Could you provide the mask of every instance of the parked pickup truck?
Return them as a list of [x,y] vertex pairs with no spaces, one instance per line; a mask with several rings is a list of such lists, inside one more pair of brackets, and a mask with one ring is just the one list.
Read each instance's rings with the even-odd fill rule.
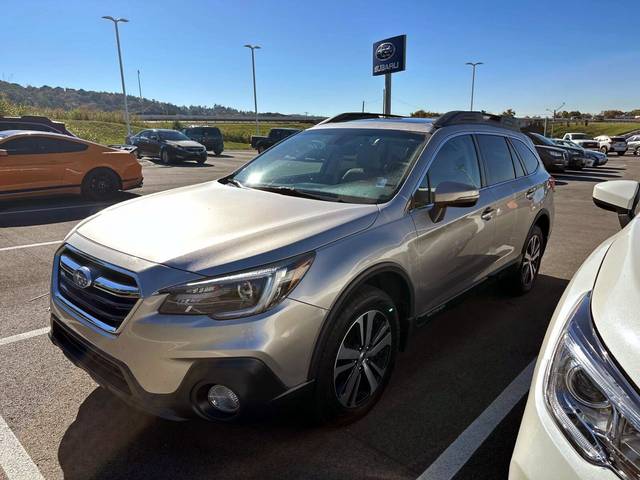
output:
[[577,144],[581,147],[585,149],[595,150],[599,150],[599,143],[595,140],[584,133],[565,133],[562,140],[569,140]]
[[286,138],[301,131],[300,129],[288,128],[272,128],[267,136],[251,136],[251,147],[258,150],[259,154],[268,148]]

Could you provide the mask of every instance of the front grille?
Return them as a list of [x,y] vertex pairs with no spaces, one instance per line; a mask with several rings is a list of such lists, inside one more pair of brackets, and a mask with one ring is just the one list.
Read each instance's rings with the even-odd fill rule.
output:
[[54,343],[60,347],[72,361],[89,372],[91,374],[96,376],[98,381],[106,383],[126,394],[132,394],[120,367],[105,356],[92,349],[76,336],[69,332],[54,319],[52,323],[51,332],[51,337]]
[[199,154],[204,152],[205,150],[201,147],[186,147],[185,150],[191,153],[197,153]]
[[102,328],[113,333],[117,330],[139,300],[140,294],[138,285],[134,277],[122,270],[105,263],[89,257],[73,249],[67,247],[58,257],[57,282],[57,295],[78,314]]

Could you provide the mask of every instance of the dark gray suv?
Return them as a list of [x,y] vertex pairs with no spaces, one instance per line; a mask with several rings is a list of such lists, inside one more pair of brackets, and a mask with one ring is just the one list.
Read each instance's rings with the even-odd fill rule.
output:
[[195,414],[207,419],[232,420],[248,411],[303,394],[318,418],[351,420],[365,414],[379,399],[392,373],[396,357],[415,325],[491,275],[504,274],[513,293],[522,294],[533,288],[553,223],[553,181],[541,162],[532,143],[509,119],[476,112],[451,112],[438,119],[388,118],[372,114],[342,114],[280,142],[226,178],[135,199],[104,210],[75,227],[55,255],[51,296],[52,340],[101,384],[134,405],[168,418],[184,418]]

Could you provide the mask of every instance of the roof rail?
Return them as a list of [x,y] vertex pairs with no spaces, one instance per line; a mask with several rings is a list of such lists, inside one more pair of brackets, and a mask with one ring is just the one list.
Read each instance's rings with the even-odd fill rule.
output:
[[404,118],[401,116],[397,115],[377,113],[363,112],[345,112],[326,119],[320,122],[319,124],[334,123],[345,122],[364,119],[396,118]]
[[521,131],[518,122],[514,117],[492,114],[482,111],[450,111],[438,118],[432,125],[436,128],[440,128],[446,126],[466,124],[483,124],[502,127],[517,131]]

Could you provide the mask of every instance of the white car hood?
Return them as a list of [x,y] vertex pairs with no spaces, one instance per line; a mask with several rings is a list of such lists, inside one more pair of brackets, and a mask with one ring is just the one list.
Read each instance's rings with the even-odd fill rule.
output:
[[379,212],[377,205],[358,205],[308,199],[225,185],[214,181],[146,196],[117,205],[103,211],[79,226],[76,233],[106,247],[153,262],[205,275],[216,274],[221,266],[241,269],[307,252],[326,244],[365,229],[373,223]]
[[592,312],[596,328],[608,350],[635,384],[640,388],[640,218],[636,218],[617,235],[603,261],[594,287],[592,299]]

